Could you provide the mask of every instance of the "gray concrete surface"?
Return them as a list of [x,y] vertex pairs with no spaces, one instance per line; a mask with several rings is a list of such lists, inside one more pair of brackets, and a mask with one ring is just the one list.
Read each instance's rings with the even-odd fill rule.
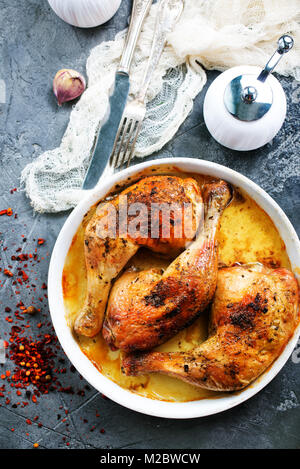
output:
[[[51,10],[46,0],[0,0],[0,79],[6,82],[6,103],[0,104],[0,135],[1,155],[0,159],[1,209],[11,206],[19,218],[1,217],[1,269],[10,263],[9,259],[20,244],[25,252],[32,252],[36,246],[36,238],[46,238],[46,244],[38,248],[39,257],[45,258],[33,268],[38,288],[47,280],[49,254],[67,214],[51,215],[34,215],[29,202],[21,191],[10,193],[10,189],[19,186],[20,173],[24,166],[45,150],[56,147],[59,143],[68,121],[71,104],[58,109],[51,88],[52,79],[59,68],[72,67],[84,73],[86,57],[90,49],[101,41],[113,38],[116,32],[125,26],[129,12],[129,1],[123,0],[120,10],[113,19],[102,27],[89,30],[75,29],[62,22]],[[74,372],[70,371],[70,364],[62,351],[58,351],[58,358],[65,358],[66,373],[61,375],[63,386],[72,385],[76,394],[53,392],[38,399],[38,405],[31,402],[25,407],[12,405],[19,401],[27,401],[23,393],[19,399],[12,390],[10,404],[5,404],[5,398],[0,398],[0,448],[31,448],[35,441],[43,448],[300,448],[300,362],[300,345],[278,376],[260,393],[240,406],[221,414],[201,419],[177,421],[148,417],[128,410],[102,397]],[[193,112],[179,130],[173,140],[157,156],[186,156],[214,161],[235,169],[255,181],[278,202],[299,232],[300,228],[299,209],[300,194],[299,183],[299,114],[300,84],[291,79],[280,77],[288,97],[288,115],[283,127],[272,143],[257,151],[246,153],[238,153],[222,148],[209,135],[203,122],[202,107],[204,91],[196,98]],[[0,272],[1,281],[5,284],[0,291],[0,338],[5,339],[12,326],[6,320],[5,305],[14,308],[17,300],[12,283]],[[40,317],[31,318],[28,333],[34,336],[51,331],[50,324],[37,329],[41,316],[44,323],[50,320],[46,301],[44,300]],[[33,419],[37,414],[43,426],[25,424],[27,418]],[[22,294],[20,298],[26,305],[30,300],[30,294]],[[9,362],[0,369],[13,369],[13,365]],[[85,390],[85,396],[77,395],[78,390]],[[216,73],[209,73],[209,82],[215,77]],[[26,242],[22,243],[21,234],[25,234]]]

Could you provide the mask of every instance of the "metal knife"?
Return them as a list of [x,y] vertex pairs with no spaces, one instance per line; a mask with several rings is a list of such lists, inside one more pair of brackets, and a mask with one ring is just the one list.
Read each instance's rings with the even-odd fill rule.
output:
[[109,115],[106,121],[102,126],[99,132],[90,164],[83,185],[83,189],[91,189],[95,187],[107,163],[112,152],[115,138],[127,100],[130,85],[129,76],[129,71],[133,55],[143,22],[149,10],[152,0],[133,0],[133,7],[128,31],[121,59],[115,78],[114,88],[109,101]]

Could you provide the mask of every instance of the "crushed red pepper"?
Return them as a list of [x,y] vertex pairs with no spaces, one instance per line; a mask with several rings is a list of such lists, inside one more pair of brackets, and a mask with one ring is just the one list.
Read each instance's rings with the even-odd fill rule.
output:
[[13,341],[10,346],[9,354],[11,359],[16,365],[11,376],[11,382],[19,389],[26,389],[29,385],[33,385],[35,389],[35,395],[32,396],[32,401],[36,403],[36,395],[46,394],[51,390],[57,389],[54,385],[58,379],[52,375],[52,370],[55,366],[54,360],[56,353],[50,345],[58,343],[56,336],[48,334],[44,334],[41,340],[34,341],[29,338],[18,335],[20,331],[17,326],[13,326],[10,334]]
[[13,277],[13,273],[9,270],[5,268],[3,272],[4,274],[5,275],[9,277]]
[[[37,254],[37,247],[33,253],[22,252],[23,248],[17,248],[14,255],[10,258],[13,265],[7,265],[2,270],[0,266],[0,271],[7,277],[7,281],[11,281],[13,286],[19,287],[13,292],[17,295],[22,293],[22,288],[29,289],[33,293],[32,304],[27,306],[21,301],[17,303],[15,312],[8,306],[3,307],[8,316],[4,317],[6,321],[13,324],[11,328],[9,341],[5,340],[3,342],[7,351],[6,355],[14,365],[13,369],[4,371],[0,376],[4,383],[0,383],[0,397],[5,399],[4,403],[16,409],[19,405],[26,408],[31,400],[34,404],[38,404],[38,399],[43,395],[55,391],[71,394],[76,394],[72,386],[62,386],[57,376],[66,374],[68,368],[57,366],[57,362],[63,364],[66,360],[58,357],[58,353],[61,349],[50,321],[42,322],[42,317],[38,324],[32,316],[36,314],[42,315],[42,308],[35,306],[37,299],[43,306],[47,298],[47,286],[45,282],[39,287],[43,293],[41,297],[36,297],[38,278],[32,278],[34,273],[33,267],[44,259]],[[39,428],[43,426],[38,416],[31,419],[25,419],[28,426],[36,424]],[[38,335],[34,338],[26,334],[27,329],[38,329]],[[11,208],[0,211],[0,215],[12,216],[13,212]],[[68,410],[64,409],[66,417],[62,420],[68,429]],[[38,237],[37,242],[38,246],[44,245],[46,240]],[[14,402],[12,396],[13,389],[20,400]],[[85,396],[84,389],[78,389],[76,395]],[[76,373],[73,364],[70,368],[70,373]],[[27,241],[24,235],[21,235],[22,243]],[[47,332],[43,334],[43,327],[47,327]],[[7,246],[2,247],[3,252],[7,250]],[[5,284],[0,280],[0,288]],[[38,448],[38,443],[34,443],[34,447]],[[90,390],[89,386],[85,385],[86,390]],[[43,317],[47,317],[47,313],[43,313]],[[50,326],[52,333],[48,332]],[[91,432],[97,427],[93,426]],[[68,447],[70,442],[65,442]],[[59,421],[62,415],[58,415]],[[102,428],[101,433],[106,432]],[[98,411],[95,416],[99,417]],[[12,433],[16,430],[11,428]]]
[[12,208],[9,207],[8,209],[4,209],[0,211],[0,216],[7,215],[7,216],[11,216],[13,215],[13,211]]

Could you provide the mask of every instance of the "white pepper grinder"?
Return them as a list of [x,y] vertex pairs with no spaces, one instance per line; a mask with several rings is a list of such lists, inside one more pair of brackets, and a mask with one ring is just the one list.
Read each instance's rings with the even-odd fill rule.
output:
[[278,48],[266,65],[263,70],[254,66],[240,66],[234,67],[224,72],[216,78],[208,90],[204,102],[204,119],[209,132],[219,143],[228,148],[240,151],[247,151],[259,148],[269,142],[279,131],[284,121],[286,114],[286,96],[280,83],[271,73],[284,54],[292,48],[294,42],[291,36],[283,35],[278,41]]

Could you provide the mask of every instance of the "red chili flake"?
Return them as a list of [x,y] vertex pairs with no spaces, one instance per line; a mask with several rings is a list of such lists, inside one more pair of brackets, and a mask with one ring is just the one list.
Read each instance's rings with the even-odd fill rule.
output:
[[106,431],[102,428],[100,431],[101,434],[104,434],[105,432]]
[[15,431],[14,428],[11,428],[11,431],[14,432]]
[[39,245],[43,245],[45,243],[45,239],[41,238],[38,238],[38,242],[37,240],[38,244]]
[[21,272],[22,274],[22,278],[25,283],[28,279],[29,278],[27,274],[22,270]]
[[29,425],[33,424],[32,423],[30,419],[26,419],[26,423]]
[[17,260],[22,262],[23,261],[29,260],[28,259],[28,254],[22,253],[17,257]]
[[13,277],[13,273],[9,270],[8,269],[4,269],[4,274],[9,277]]
[[11,216],[13,213],[13,212],[12,208],[9,207],[8,209],[4,209],[0,211],[0,216],[7,215],[7,216]]

